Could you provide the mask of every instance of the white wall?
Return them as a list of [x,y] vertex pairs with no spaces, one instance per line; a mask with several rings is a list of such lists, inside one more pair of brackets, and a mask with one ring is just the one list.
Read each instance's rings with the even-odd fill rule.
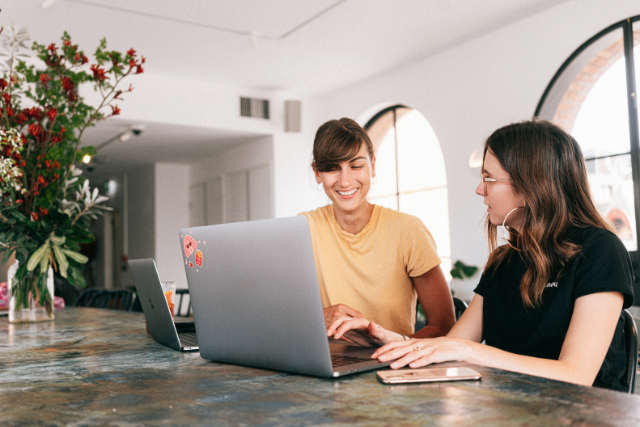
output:
[[154,206],[155,227],[154,231],[155,249],[154,257],[157,265],[159,276],[162,281],[176,281],[178,288],[186,288],[187,284],[182,257],[179,230],[189,226],[189,165],[158,163],[154,165],[155,179],[154,197],[155,201]]
[[155,168],[151,165],[144,167],[135,169],[128,172],[127,184],[128,214],[128,229],[129,231],[128,242],[129,253],[127,254],[130,259],[151,258],[155,257],[155,216],[154,212],[155,206]]
[[[579,45],[604,28],[629,16],[640,14],[640,2],[628,0],[572,0],[468,42],[428,57],[414,64],[361,83],[307,100],[303,105],[304,134],[274,138],[276,216],[286,216],[324,203],[321,197],[311,195],[315,191],[309,168],[314,130],[325,121],[344,116],[357,118],[374,105],[385,103],[402,103],[418,109],[432,125],[441,143],[447,169],[451,238],[452,260],[460,259],[473,265],[484,265],[487,253],[482,222],[485,209],[481,197],[474,194],[479,178],[479,169],[468,168],[469,156],[473,150],[482,146],[484,139],[494,130],[511,122],[531,118],[544,89],[562,63]],[[468,284],[465,290],[472,289],[473,284]]]

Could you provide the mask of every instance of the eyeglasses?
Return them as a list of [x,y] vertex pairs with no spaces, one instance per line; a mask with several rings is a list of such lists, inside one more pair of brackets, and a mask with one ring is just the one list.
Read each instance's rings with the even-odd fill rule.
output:
[[503,180],[481,176],[481,178],[483,185],[484,191],[484,195],[487,195],[487,185],[488,183],[497,182],[502,182],[513,183],[513,181],[509,180]]

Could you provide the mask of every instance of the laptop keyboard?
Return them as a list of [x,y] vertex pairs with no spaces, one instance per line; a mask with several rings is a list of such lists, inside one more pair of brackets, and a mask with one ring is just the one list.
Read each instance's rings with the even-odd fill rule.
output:
[[182,332],[184,333],[179,333],[179,338],[182,346],[185,347],[189,347],[198,346],[198,342],[197,340],[196,333],[192,332]]
[[372,361],[372,359],[368,358],[355,357],[351,356],[339,355],[333,355],[332,353],[331,358],[333,367],[337,367],[354,364],[359,363]]

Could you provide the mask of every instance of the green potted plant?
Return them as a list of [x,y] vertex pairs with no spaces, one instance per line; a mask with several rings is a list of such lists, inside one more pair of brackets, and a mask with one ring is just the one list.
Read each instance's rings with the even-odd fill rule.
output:
[[[7,48],[6,71],[0,81],[0,188],[2,195],[0,202],[0,262],[4,265],[13,253],[17,262],[10,270],[10,322],[53,320],[53,270],[74,285],[86,286],[81,270],[87,258],[80,253],[80,244],[93,241],[94,237],[89,230],[90,223],[109,207],[103,205],[107,198],[94,189],[76,166],[85,155],[95,155],[94,147],[80,147],[83,132],[96,122],[121,113],[117,104],[124,92],[131,92],[133,87],[123,90],[117,89],[122,80],[132,74],[142,73],[145,60],[132,49],[125,53],[107,50],[104,38],[96,49],[93,64],[65,32],[58,47],[54,42],[47,46],[34,42],[31,48],[39,61],[37,65],[29,65],[21,59],[29,36],[24,28],[10,27],[4,41]],[[97,92],[101,102],[95,107],[85,103],[78,89],[90,86]]]

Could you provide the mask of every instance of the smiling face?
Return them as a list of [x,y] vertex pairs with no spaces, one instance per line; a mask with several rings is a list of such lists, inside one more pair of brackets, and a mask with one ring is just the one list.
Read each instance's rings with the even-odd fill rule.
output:
[[341,162],[332,170],[324,172],[315,171],[316,181],[322,184],[327,195],[333,203],[335,215],[358,213],[359,210],[366,210],[367,206],[366,197],[371,185],[371,180],[375,175],[375,157],[370,159],[366,144],[361,144],[359,151],[351,158]]
[[484,202],[488,207],[487,211],[489,215],[489,219],[492,224],[497,226],[502,225],[505,218],[508,214],[508,218],[505,224],[517,230],[521,218],[522,210],[517,209],[509,214],[514,208],[525,206],[525,201],[523,197],[517,194],[513,185],[509,182],[511,179],[507,172],[503,169],[498,160],[491,150],[487,150],[484,160],[482,171],[482,175],[486,178],[492,178],[500,181],[486,183],[486,195],[485,192],[485,184],[481,181],[476,190],[476,194],[484,197]]

